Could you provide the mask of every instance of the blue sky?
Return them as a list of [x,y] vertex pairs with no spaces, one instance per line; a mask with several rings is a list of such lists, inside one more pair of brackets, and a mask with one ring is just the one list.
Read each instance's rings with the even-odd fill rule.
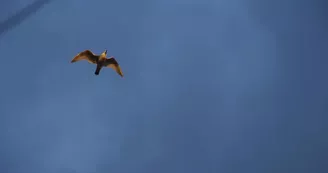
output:
[[[0,36],[0,49],[2,60],[0,67],[1,88],[0,93],[0,173],[105,173],[109,172],[130,173],[179,173],[183,172],[196,173],[246,173],[324,173],[328,171],[326,164],[328,149],[327,126],[328,104],[328,58],[328,24],[325,18],[327,3],[323,1],[261,0],[145,0],[105,1],[54,0],[16,27]],[[94,75],[95,66],[86,62],[68,63],[76,54],[86,49],[100,54],[105,48],[120,64],[126,77],[120,78],[112,69],[103,69],[98,77]],[[12,0],[0,2],[0,20],[4,20],[33,1]]]

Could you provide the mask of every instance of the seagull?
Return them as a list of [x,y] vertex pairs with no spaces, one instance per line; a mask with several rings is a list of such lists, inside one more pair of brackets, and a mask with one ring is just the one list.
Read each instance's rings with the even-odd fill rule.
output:
[[114,69],[122,78],[123,76],[123,74],[120,67],[118,63],[113,56],[106,58],[107,56],[107,50],[105,50],[102,54],[98,55],[96,55],[92,52],[90,50],[86,50],[82,52],[81,52],[74,57],[71,62],[72,63],[82,60],[87,60],[89,63],[97,65],[95,73],[95,75],[99,75],[100,71],[102,68],[103,67],[108,67]]

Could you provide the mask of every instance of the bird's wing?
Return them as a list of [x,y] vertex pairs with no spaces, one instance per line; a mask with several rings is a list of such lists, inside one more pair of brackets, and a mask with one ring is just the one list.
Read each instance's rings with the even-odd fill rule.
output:
[[122,78],[123,76],[123,74],[121,69],[118,63],[115,59],[116,58],[112,57],[108,59],[107,58],[104,64],[104,66],[114,69]]
[[99,58],[95,55],[89,50],[84,50],[86,51],[81,52],[72,59],[71,63],[72,63],[82,60],[86,60],[91,63],[95,64],[97,62],[97,58]]

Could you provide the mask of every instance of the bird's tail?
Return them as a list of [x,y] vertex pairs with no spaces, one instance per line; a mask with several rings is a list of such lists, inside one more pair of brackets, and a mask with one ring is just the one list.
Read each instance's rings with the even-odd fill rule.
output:
[[99,75],[101,68],[102,68],[101,65],[97,65],[96,72],[95,70],[95,75]]

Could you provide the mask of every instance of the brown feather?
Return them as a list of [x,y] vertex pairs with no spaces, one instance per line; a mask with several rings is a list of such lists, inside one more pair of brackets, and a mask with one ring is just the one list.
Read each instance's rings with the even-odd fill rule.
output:
[[71,63],[72,63],[82,60],[86,60],[90,63],[95,64],[97,63],[98,56],[94,55],[90,50],[86,50],[82,52],[81,52],[72,59]]
[[111,57],[111,58],[105,60],[104,66],[111,68],[114,70],[122,77],[124,76],[122,71],[118,63],[115,59],[116,58]]

